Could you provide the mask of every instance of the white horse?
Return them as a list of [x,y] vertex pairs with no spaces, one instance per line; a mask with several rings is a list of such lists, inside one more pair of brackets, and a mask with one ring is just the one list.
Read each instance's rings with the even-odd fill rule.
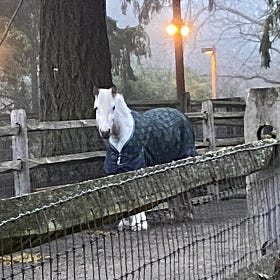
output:
[[[110,175],[134,170],[153,165],[165,163],[187,157],[196,155],[194,133],[192,125],[188,118],[182,113],[176,109],[166,108],[153,109],[142,113],[131,111],[124,100],[123,95],[116,92],[115,86],[109,89],[96,89],[94,107],[96,110],[96,119],[100,136],[105,139],[109,139],[106,157],[104,163],[104,171],[106,175]],[[128,225],[133,230],[146,230],[148,226],[145,213],[142,212],[129,218],[128,221],[124,219],[119,222],[119,230]]]

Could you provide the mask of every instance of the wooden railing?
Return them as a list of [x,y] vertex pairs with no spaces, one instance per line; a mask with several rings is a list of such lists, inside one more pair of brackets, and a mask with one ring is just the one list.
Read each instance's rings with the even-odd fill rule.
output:
[[[92,127],[96,127],[96,123],[95,119],[91,119],[67,121],[62,121],[40,122],[35,119],[28,120],[25,111],[21,109],[12,111],[10,116],[11,124],[0,127],[0,137],[12,136],[12,147],[13,155],[11,161],[0,162],[0,173],[14,172],[14,187],[16,196],[31,192],[29,170],[40,166],[87,160],[100,160],[105,158],[105,151],[96,151],[56,156],[33,158],[29,158],[28,136],[30,132],[39,131],[44,131]],[[201,107],[200,111],[186,113],[196,128],[202,130],[203,137],[196,142],[197,148],[203,150],[213,150],[218,147],[231,146],[244,143],[244,136],[219,138],[216,137],[216,130],[217,126],[235,127],[239,127],[243,128],[243,123],[244,111],[233,111],[229,112],[216,110],[217,107],[230,108],[238,107],[245,109],[245,101],[239,100],[209,100],[193,103],[197,108]],[[165,101],[156,103],[152,102],[128,104],[132,109],[139,110],[145,110],[157,107],[178,107],[178,101]]]

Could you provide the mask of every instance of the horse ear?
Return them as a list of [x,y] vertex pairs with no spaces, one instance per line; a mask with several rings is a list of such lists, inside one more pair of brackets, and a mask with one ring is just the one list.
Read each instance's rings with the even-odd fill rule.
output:
[[99,92],[99,90],[94,84],[93,88],[93,92],[94,96],[97,96]]
[[114,97],[117,93],[117,89],[115,85],[112,85],[111,90],[112,88],[112,94]]

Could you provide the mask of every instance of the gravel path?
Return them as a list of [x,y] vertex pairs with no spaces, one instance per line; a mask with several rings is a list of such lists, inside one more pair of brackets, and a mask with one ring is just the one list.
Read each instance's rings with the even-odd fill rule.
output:
[[35,263],[15,263],[17,257],[21,259],[18,254],[14,256],[14,263],[9,265],[8,261],[2,262],[1,273],[2,279],[33,279],[37,280],[92,279],[104,280],[127,279],[147,279],[151,280],[162,279],[223,279],[245,264],[242,258],[246,253],[245,238],[246,233],[244,226],[240,221],[246,216],[246,201],[241,199],[228,201],[214,202],[195,207],[194,214],[195,218],[192,222],[188,221],[182,222],[171,221],[164,213],[152,214],[148,215],[150,227],[148,231],[134,232],[128,230],[118,232],[115,225],[101,228],[93,232],[87,231],[65,237],[25,252],[29,256],[31,252]]

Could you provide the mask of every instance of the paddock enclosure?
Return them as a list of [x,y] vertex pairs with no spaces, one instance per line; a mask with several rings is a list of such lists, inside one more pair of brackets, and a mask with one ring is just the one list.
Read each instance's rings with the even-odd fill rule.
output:
[[[34,188],[28,177],[28,172],[37,166],[50,164],[55,166],[66,160],[66,155],[41,158],[30,158],[27,151],[23,149],[17,149],[17,159],[13,158],[1,163],[1,174],[12,172],[16,192],[23,192],[15,197],[0,200],[0,240],[1,264],[0,271],[1,279],[255,279],[262,273],[272,277],[274,273],[274,261],[279,249],[279,178],[280,174],[279,155],[279,142],[274,139],[257,140],[257,132],[254,126],[270,125],[277,129],[277,139],[279,134],[279,123],[274,113],[279,111],[280,98],[279,89],[274,89],[272,96],[278,96],[274,102],[263,102],[263,90],[251,90],[244,117],[245,143],[207,152],[203,151],[199,156],[118,175],[87,180],[45,188]],[[117,230],[118,220],[146,210],[149,227],[147,231],[132,231],[128,228],[121,231]],[[201,139],[203,149],[210,147],[211,139],[215,139],[214,146],[218,146],[215,135],[217,131],[206,118],[197,116],[205,127],[201,130],[204,138],[208,130],[208,139]],[[1,131],[2,135],[13,135],[13,143],[24,130],[17,132],[19,120],[16,125],[6,126]],[[71,157],[71,161],[81,164],[82,160],[89,160],[89,153],[79,154]],[[35,124],[37,131],[44,126],[50,128],[50,123]],[[93,121],[80,121],[85,126],[95,125]],[[90,155],[95,159],[103,156],[93,151]],[[30,124],[25,126],[28,133],[33,128]],[[205,107],[200,116],[209,114]],[[232,125],[231,130],[241,131]],[[68,122],[73,128],[74,123]]]

